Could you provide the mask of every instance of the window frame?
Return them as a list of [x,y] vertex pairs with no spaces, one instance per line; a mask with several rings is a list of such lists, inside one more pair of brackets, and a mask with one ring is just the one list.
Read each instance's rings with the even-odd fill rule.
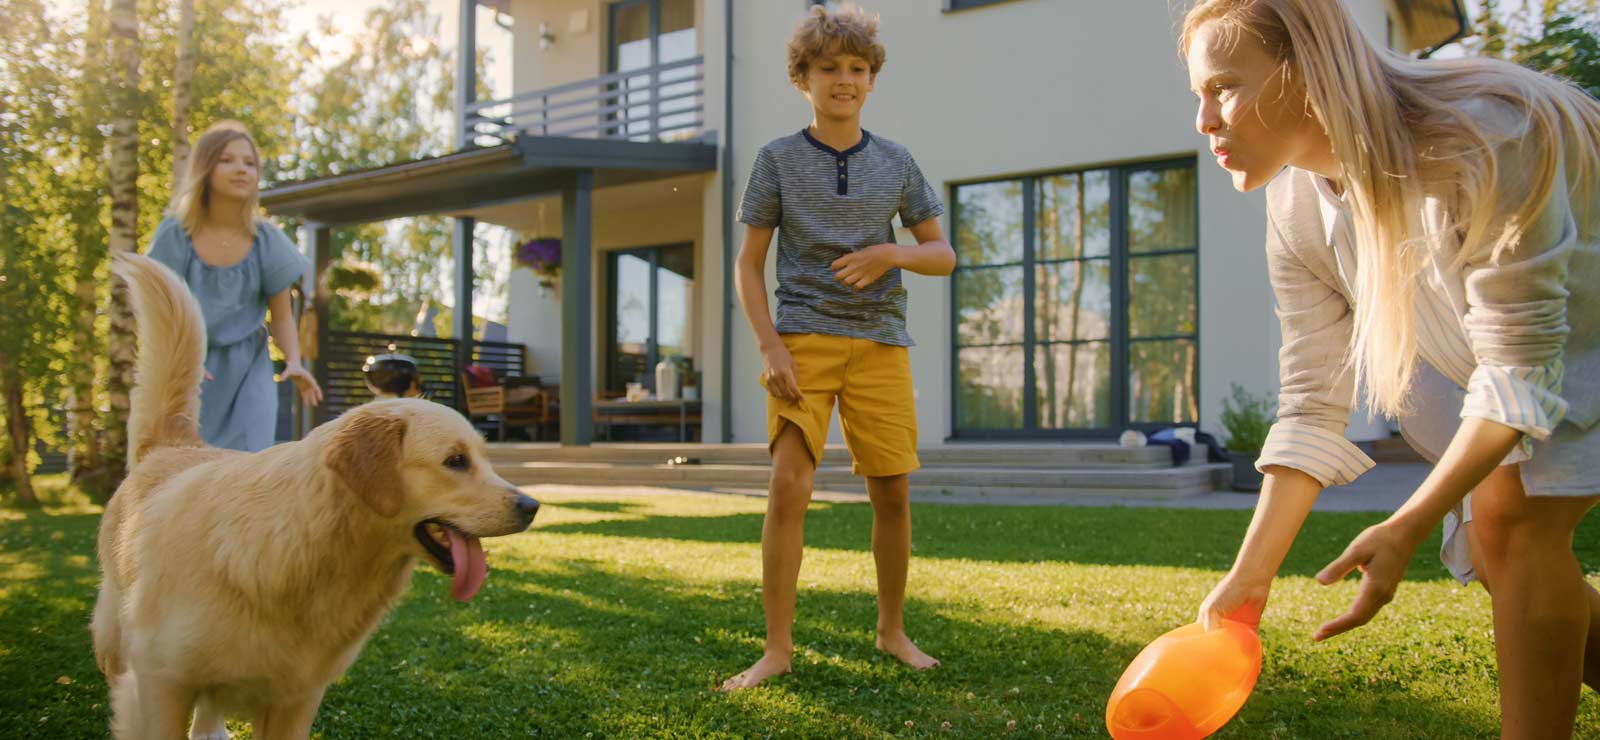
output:
[[[961,188],[995,183],[1020,182],[1022,193],[1022,259],[994,265],[962,265],[959,260],[950,280],[950,390],[951,439],[976,440],[1031,439],[1111,439],[1127,428],[1148,431],[1177,426],[1193,426],[1203,419],[1204,404],[1199,395],[1202,380],[1201,303],[1200,183],[1197,157],[1190,155],[986,178],[948,184],[951,242],[959,254],[966,245],[959,244],[961,211],[959,197]],[[1084,263],[1101,257],[1041,260],[1038,254],[1038,183],[1044,179],[1066,175],[1084,176],[1104,171],[1109,181],[1108,218],[1110,279],[1111,322],[1108,339],[1040,341],[1037,333],[1037,269],[1040,264]],[[1052,429],[1039,427],[1036,361],[1040,348],[1107,342],[1111,350],[1110,426]],[[1195,420],[1185,422],[1133,422],[1129,410],[1133,346],[1138,343],[1191,340],[1195,348],[1194,391]],[[1136,172],[1158,172],[1185,168],[1194,173],[1194,231],[1190,248],[1132,253],[1129,217],[1130,180]],[[1193,254],[1193,329],[1192,333],[1144,337],[1131,337],[1131,286],[1129,282],[1133,259]],[[1021,347],[1023,355],[1021,426],[1012,429],[963,426],[960,401],[962,393],[960,356],[963,349],[985,347]],[[1022,342],[966,345],[961,344],[960,281],[964,272],[1021,267],[1023,271],[1022,300],[1024,307]]]

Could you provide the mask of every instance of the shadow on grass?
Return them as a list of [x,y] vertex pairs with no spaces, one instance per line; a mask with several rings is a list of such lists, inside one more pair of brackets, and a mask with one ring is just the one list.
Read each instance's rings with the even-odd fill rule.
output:
[[106,687],[95,664],[88,624],[98,583],[95,544],[100,516],[90,513],[56,514],[47,509],[20,512],[20,517],[0,520],[0,738],[102,738],[107,736]]
[[[913,504],[914,556],[1009,562],[1052,561],[1104,565],[1149,565],[1226,571],[1231,566],[1252,515],[1251,511],[1105,507],[1026,507],[979,505],[949,506]],[[763,514],[756,512],[711,516],[650,515],[633,511],[647,507],[626,503],[563,501],[555,506],[604,512],[613,506],[627,517],[580,523],[562,523],[538,528],[546,532],[710,542],[759,543]],[[1374,512],[1312,512],[1283,565],[1282,575],[1313,576],[1341,553],[1364,528],[1381,522],[1387,515]],[[870,548],[871,509],[869,504],[813,502],[807,516],[806,547],[864,551]],[[1438,527],[1418,549],[1406,574],[1409,581],[1449,580],[1438,559],[1440,532]],[[1574,550],[1586,573],[1600,573],[1600,516],[1590,516],[1575,531]]]
[[[538,565],[536,570],[497,570],[488,589],[467,609],[447,603],[441,576],[419,577],[420,587],[373,642],[346,680],[330,690],[318,725],[328,737],[398,736],[416,731],[409,718],[426,717],[462,737],[748,737],[773,735],[826,738],[895,735],[947,737],[943,722],[960,737],[991,737],[1006,734],[1007,721],[1016,720],[1020,737],[1103,737],[1104,701],[1126,665],[1143,645],[1109,640],[1096,632],[1063,630],[916,603],[908,604],[906,617],[924,648],[944,661],[944,666],[919,674],[876,652],[871,645],[876,605],[871,593],[810,590],[800,594],[795,672],[756,690],[725,697],[712,690],[722,679],[748,666],[760,653],[760,596],[745,581],[706,586],[616,572],[599,563],[572,560]],[[1291,737],[1371,737],[1371,727],[1399,728],[1383,737],[1470,737],[1493,733],[1492,720],[1463,709],[1391,696],[1378,703],[1369,694],[1330,692],[1308,707],[1302,692],[1265,690],[1221,737],[1262,737],[1277,729]],[[1270,669],[1262,684],[1278,680]]]
[[631,513],[649,508],[645,504],[635,501],[563,501],[554,505],[562,508],[603,513]]
[[[1247,511],[1105,508],[913,505],[914,556],[999,562],[1064,562],[1101,565],[1143,565],[1228,570],[1252,515]],[[593,522],[551,524],[538,529],[547,532],[708,542],[759,543],[763,514],[753,512],[714,516],[636,515]],[[1312,576],[1340,554],[1349,541],[1366,527],[1382,520],[1382,513],[1314,513],[1285,561],[1283,575]],[[806,546],[814,548],[864,551],[870,549],[871,509],[867,504],[814,503],[807,517]],[[1418,549],[1408,580],[1440,580],[1448,577],[1438,563],[1438,533]],[[555,505],[570,508],[575,503],[561,502]]]
[[[753,737],[949,736],[995,737],[1016,720],[1015,737],[1103,737],[1103,701],[1139,645],[1094,632],[1063,630],[961,605],[909,603],[906,617],[921,645],[946,663],[932,672],[915,673],[872,650],[875,602],[870,591],[805,590],[798,605],[796,674],[732,697],[715,694],[712,687],[760,655],[761,595],[748,580],[690,583],[554,554],[500,565],[477,600],[464,606],[448,600],[448,580],[426,568],[347,675],[329,690],[313,735],[322,738],[423,737]],[[93,559],[97,515],[35,512],[0,525],[0,738],[105,738],[106,688],[95,669],[87,626],[97,575]],[[938,512],[917,508],[918,556],[1023,562],[1035,560],[1225,567],[1249,513],[980,508]],[[1492,705],[1420,700],[1361,664],[1309,675],[1270,662],[1256,695],[1220,738],[1289,737],[1469,738],[1495,735]],[[760,514],[724,517],[669,517],[550,526],[545,533],[753,542],[759,536]],[[811,514],[812,546],[865,550],[871,510],[862,505],[820,506]],[[1373,517],[1364,515],[1315,515],[1296,555],[1312,571]],[[18,578],[18,564],[40,573]],[[1593,527],[1583,540],[1594,553]]]

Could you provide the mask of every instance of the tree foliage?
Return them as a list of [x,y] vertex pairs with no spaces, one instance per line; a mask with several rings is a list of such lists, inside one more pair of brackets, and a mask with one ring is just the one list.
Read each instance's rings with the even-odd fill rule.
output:
[[[107,256],[109,248],[143,249],[169,205],[175,181],[175,139],[193,135],[221,119],[238,119],[252,131],[261,149],[264,185],[347,172],[445,153],[452,145],[454,49],[440,44],[440,20],[422,0],[400,0],[375,7],[349,42],[328,45],[326,34],[289,35],[283,4],[268,0],[0,0],[0,121],[0,317],[0,400],[18,400],[19,424],[0,402],[0,480],[21,491],[37,458],[31,440],[72,451],[74,472],[108,489],[121,465],[127,381],[118,379],[131,364],[131,330],[113,320],[120,306],[112,295]],[[335,230],[335,257],[371,264],[379,277],[377,289],[334,306],[336,326],[407,332],[423,303],[450,294],[450,230],[444,218],[418,218]],[[193,6],[192,69],[179,70],[186,4]],[[119,193],[122,211],[112,213],[113,170],[131,180]],[[487,96],[486,58],[479,52],[480,94]],[[296,223],[279,224],[295,236]]]

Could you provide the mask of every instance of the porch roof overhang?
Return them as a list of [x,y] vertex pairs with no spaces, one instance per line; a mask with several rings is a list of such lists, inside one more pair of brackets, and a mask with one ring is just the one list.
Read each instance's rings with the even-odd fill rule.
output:
[[283,184],[261,192],[261,204],[270,214],[293,217],[333,226],[371,222],[404,217],[457,212],[557,192],[582,172],[592,172],[596,188],[667,178],[688,172],[713,172],[717,166],[717,146],[702,142],[639,142],[620,140],[525,136],[505,145],[470,149],[378,168]]
[[1411,48],[1407,51],[1422,52],[1424,56],[1430,55],[1440,47],[1464,36],[1469,31],[1469,21],[1461,0],[1402,0],[1396,4],[1400,22],[1404,25]]

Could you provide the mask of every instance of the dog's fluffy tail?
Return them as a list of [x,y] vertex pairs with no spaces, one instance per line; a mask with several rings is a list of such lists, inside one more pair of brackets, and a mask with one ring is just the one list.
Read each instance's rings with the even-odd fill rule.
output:
[[199,431],[200,388],[204,373],[206,330],[200,307],[184,283],[174,272],[152,259],[133,253],[118,253],[113,256],[112,270],[128,284],[139,344],[135,383],[131,393],[128,427],[128,468],[151,451],[163,447],[202,447]]

